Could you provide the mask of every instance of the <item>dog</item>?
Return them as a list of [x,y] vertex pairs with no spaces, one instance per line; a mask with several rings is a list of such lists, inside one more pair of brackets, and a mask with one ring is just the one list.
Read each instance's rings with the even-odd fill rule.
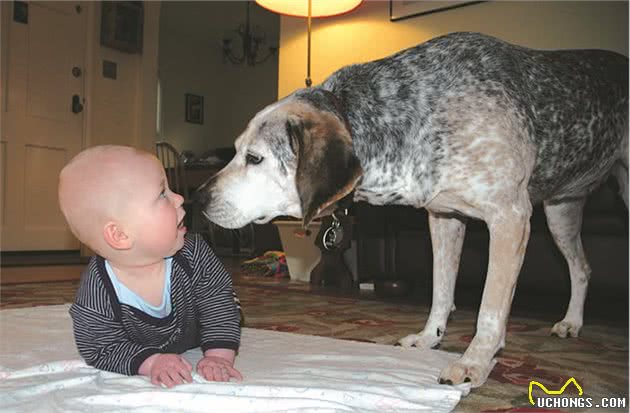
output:
[[540,51],[514,45],[479,33],[450,33],[376,61],[342,67],[318,86],[297,91],[258,112],[235,142],[236,154],[229,164],[197,190],[207,219],[225,228],[239,228],[251,222],[264,223],[281,214],[301,218],[305,227],[316,217],[330,214],[344,197],[377,205],[399,204],[427,208],[434,260],[432,306],[425,328],[398,341],[404,347],[434,348],[445,335],[447,319],[454,306],[454,290],[466,227],[465,216],[485,221],[490,232],[489,262],[475,336],[463,355],[440,372],[439,383],[451,384],[470,382],[474,388],[483,384],[494,366],[496,352],[504,347],[507,320],[530,232],[531,205],[542,202],[550,230],[570,269],[571,297],[565,317],[553,326],[552,332],[560,337],[577,336],[583,322],[583,307],[591,271],[582,247],[580,233],[585,198],[612,173],[617,179],[622,197],[628,206],[628,58],[614,52],[599,50]]

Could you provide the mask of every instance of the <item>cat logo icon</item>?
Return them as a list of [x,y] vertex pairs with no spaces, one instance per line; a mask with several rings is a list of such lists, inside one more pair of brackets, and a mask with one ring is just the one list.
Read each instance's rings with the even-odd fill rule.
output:
[[583,396],[583,390],[581,386],[577,382],[574,377],[570,377],[565,383],[559,390],[549,390],[542,384],[536,381],[530,381],[529,386],[528,392],[529,400],[532,405],[535,405],[532,395],[532,389],[534,385],[538,386],[540,388],[548,395],[562,395],[569,384],[569,383],[573,383],[577,389],[579,396]]

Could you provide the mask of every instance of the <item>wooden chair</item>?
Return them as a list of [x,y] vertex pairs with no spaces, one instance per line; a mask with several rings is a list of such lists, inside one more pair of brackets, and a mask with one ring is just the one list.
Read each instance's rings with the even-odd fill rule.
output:
[[157,157],[162,163],[164,167],[169,186],[172,191],[181,195],[184,197],[185,203],[190,202],[189,191],[186,179],[186,172],[184,168],[184,163],[181,156],[175,147],[167,142],[161,141],[156,143],[156,153]]
[[161,141],[156,143],[156,154],[164,167],[169,186],[172,191],[181,195],[185,198],[183,206],[186,212],[185,224],[191,232],[207,233],[208,229],[205,225],[198,209],[198,205],[191,200],[189,188],[186,178],[186,171],[183,159],[175,147],[167,142]]

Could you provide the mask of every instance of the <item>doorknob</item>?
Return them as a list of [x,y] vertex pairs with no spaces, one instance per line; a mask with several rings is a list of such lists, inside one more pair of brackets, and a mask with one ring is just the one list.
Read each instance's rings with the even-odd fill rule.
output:
[[80,96],[76,94],[72,96],[72,113],[77,114],[83,111],[83,104],[81,103],[81,99]]

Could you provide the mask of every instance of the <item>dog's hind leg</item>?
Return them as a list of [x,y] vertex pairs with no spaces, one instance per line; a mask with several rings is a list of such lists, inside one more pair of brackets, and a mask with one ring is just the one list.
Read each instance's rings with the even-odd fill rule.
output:
[[431,311],[423,332],[404,337],[398,342],[405,347],[432,348],[438,345],[446,332],[446,325],[448,317],[454,306],[454,291],[465,233],[465,222],[457,218],[436,214],[429,212],[429,222],[433,253],[433,290]]
[[583,311],[591,270],[584,253],[580,234],[582,225],[583,207],[587,198],[580,198],[559,202],[544,202],[544,209],[547,219],[547,223],[556,244],[568,263],[571,282],[571,296],[565,317],[553,326],[551,333],[563,338],[568,336],[577,337],[583,324]]

